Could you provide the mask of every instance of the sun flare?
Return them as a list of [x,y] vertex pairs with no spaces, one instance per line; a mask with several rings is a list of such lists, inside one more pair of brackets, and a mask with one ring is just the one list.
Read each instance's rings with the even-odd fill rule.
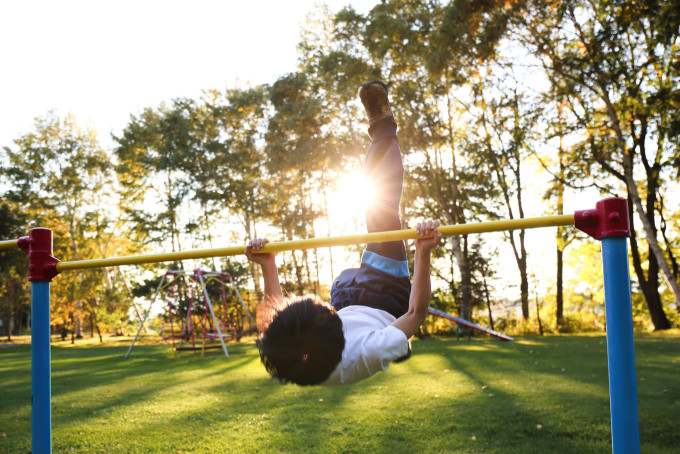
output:
[[366,208],[373,200],[375,193],[372,183],[359,172],[355,172],[342,177],[339,181],[336,190],[330,195],[328,203],[328,209],[333,226],[333,230],[338,234],[344,234],[355,233],[358,223],[364,223],[364,212]]

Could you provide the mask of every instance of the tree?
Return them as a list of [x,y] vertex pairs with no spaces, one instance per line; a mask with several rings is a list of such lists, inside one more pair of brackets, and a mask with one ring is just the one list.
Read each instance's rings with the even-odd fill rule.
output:
[[[512,219],[525,217],[523,193],[524,189],[523,168],[535,142],[535,129],[541,110],[536,104],[526,100],[528,96],[522,90],[514,75],[501,72],[500,76],[493,73],[501,66],[489,60],[490,67],[483,73],[479,74],[478,82],[473,84],[474,103],[479,108],[477,133],[473,128],[470,140],[479,142],[474,148],[478,151],[471,154],[479,169],[487,165],[492,178],[489,183],[495,184],[503,202],[498,205],[490,201],[489,207],[500,206],[504,216],[497,216],[494,212],[493,217],[502,217]],[[529,319],[529,291],[525,229],[519,229],[515,237],[515,231],[506,232],[506,236],[511,246],[520,276],[520,296],[522,315],[525,321]]]
[[[649,250],[647,275],[643,271],[637,240],[637,233],[633,231],[630,239],[635,271],[656,329],[670,328],[658,291],[658,272],[662,272],[675,297],[676,305],[680,310],[680,288],[669,267],[657,237],[658,231],[656,217],[660,207],[658,202],[678,156],[678,144],[673,139],[672,119],[677,117],[678,105],[672,94],[678,91],[677,65],[673,63],[677,51],[678,29],[661,27],[657,15],[666,8],[666,3],[652,2],[636,5],[625,2],[605,2],[593,3],[573,1],[549,2],[550,14],[546,17],[543,13],[545,2],[532,5],[531,13],[517,21],[526,30],[521,39],[541,58],[547,74],[569,108],[585,139],[573,149],[572,158],[592,175],[606,175],[615,179],[625,188],[629,201],[632,225],[634,211],[638,213]],[[635,179],[638,171],[645,177],[641,184]]]
[[[35,130],[24,135],[14,141],[14,147],[4,147],[3,151],[8,164],[4,170],[12,189],[6,192],[7,199],[15,203],[14,209],[23,214],[28,222],[24,230],[47,223],[54,233],[54,248],[61,260],[77,260],[93,256],[95,242],[106,230],[107,220],[115,216],[115,212],[106,209],[115,199],[108,189],[112,187],[112,169],[109,157],[99,145],[94,131],[80,129],[71,114],[62,119],[52,112],[36,119]],[[72,343],[86,311],[82,302],[101,291],[104,283],[101,272],[66,272],[53,283],[52,312],[52,323],[62,326],[63,338],[69,330],[72,335]]]
[[[551,174],[552,180],[550,185],[544,194],[544,200],[554,203],[554,209],[550,209],[557,215],[564,215],[564,202],[566,187],[571,186],[567,181],[566,153],[564,141],[569,132],[566,120],[564,103],[555,103],[554,117],[546,121],[552,125],[552,138],[557,139],[555,148],[556,156],[538,157],[539,161],[545,170]],[[564,267],[564,252],[566,248],[575,238],[575,231],[558,225],[556,235],[556,280],[555,313],[556,327],[558,331],[565,325],[564,310],[564,281],[563,277]],[[546,108],[546,113],[550,112]]]
[[[447,59],[487,60],[510,43],[519,44],[541,61],[540,67],[562,101],[569,106],[570,120],[580,127],[572,131],[581,143],[570,148],[571,167],[580,169],[576,182],[589,178],[597,180],[605,191],[613,191],[612,179],[623,187],[642,224],[650,258],[646,277],[640,266],[634,267],[657,329],[666,329],[669,325],[658,296],[658,271],[662,272],[675,297],[676,306],[680,308],[680,291],[658,242],[655,215],[659,210],[658,193],[663,191],[669,178],[678,178],[671,171],[678,162],[677,132],[678,92],[677,64],[678,14],[671,12],[678,2],[590,2],[566,0],[555,1],[475,2],[456,0],[444,7],[444,16],[458,21],[444,22],[439,31],[450,39],[439,48],[434,62],[445,67]],[[635,237],[631,235],[631,249],[636,264],[640,256]],[[641,171],[645,181],[639,185],[635,175]]]
[[[193,187],[197,198],[206,213],[224,218],[235,216],[239,218],[245,230],[245,239],[249,240],[257,236],[257,223],[268,202],[263,195],[267,193],[267,182],[263,168],[265,163],[263,144],[267,108],[266,87],[259,86],[247,89],[231,89],[223,93],[213,92],[197,110],[197,118],[200,123],[198,129],[203,131],[205,145],[189,168]],[[259,268],[249,264],[250,272],[253,279],[258,300],[262,297],[259,278]]]
[[[266,168],[275,189],[271,194],[268,216],[274,225],[280,228],[284,239],[307,238],[315,235],[314,222],[323,215],[312,194],[323,192],[322,184],[327,184],[324,169],[327,163],[338,162],[337,155],[342,152],[336,148],[325,129],[331,113],[324,110],[320,95],[312,91],[307,75],[301,72],[281,76],[270,88],[269,99],[274,110],[269,122],[266,137]],[[296,282],[294,288],[300,293],[306,292],[306,285],[312,290],[319,291],[318,268],[314,280],[310,268],[308,251],[290,253]],[[304,281],[303,272],[307,277],[307,285]]]
[[202,151],[200,139],[195,132],[196,126],[194,120],[195,102],[187,99],[176,99],[170,107],[163,105],[157,110],[147,109],[137,117],[132,116],[120,137],[113,137],[118,144],[115,150],[118,161],[116,169],[121,185],[121,190],[125,204],[123,208],[133,226],[131,230],[139,235],[138,240],[143,244],[168,242],[172,251],[182,250],[182,240],[181,235],[189,221],[187,218],[182,226],[179,211],[190,197],[190,178],[185,170]]
[[[17,248],[0,251],[0,312],[2,316],[2,322],[8,342],[12,341],[12,328],[21,317],[30,314],[30,292],[28,287],[27,264],[26,254]],[[0,205],[0,238],[7,239],[18,238],[27,234],[24,229],[27,221],[14,203],[3,201]]]

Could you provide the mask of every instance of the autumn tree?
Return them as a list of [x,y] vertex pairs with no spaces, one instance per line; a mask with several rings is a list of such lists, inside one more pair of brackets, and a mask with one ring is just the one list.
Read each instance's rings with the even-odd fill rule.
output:
[[[608,193],[616,192],[617,187],[622,187],[641,223],[648,248],[649,265],[645,276],[636,234],[631,235],[631,246],[637,278],[647,301],[652,319],[657,330],[669,327],[658,292],[658,275],[661,271],[680,308],[680,291],[659,242],[656,215],[662,216],[659,201],[671,180],[678,177],[671,172],[678,159],[677,130],[677,64],[678,15],[671,13],[677,2],[647,2],[643,3],[563,1],[474,2],[456,0],[446,4],[444,15],[451,21],[445,21],[439,31],[449,38],[437,51],[437,61],[442,67],[449,58],[460,62],[460,57],[485,61],[510,42],[522,46],[541,63],[535,69],[540,70],[569,108],[571,122],[579,127],[572,130],[579,143],[569,148],[570,167],[577,170],[575,183],[592,178]],[[637,181],[637,173],[643,174],[643,181]]]
[[675,25],[661,18],[671,5],[666,2],[648,2],[640,5],[627,2],[597,2],[562,1],[531,3],[528,14],[518,18],[517,23],[524,31],[520,39],[541,59],[544,70],[570,111],[572,120],[579,126],[579,132],[584,139],[574,147],[570,159],[583,170],[582,176],[613,179],[628,195],[631,226],[635,226],[633,212],[637,213],[647,247],[647,269],[645,274],[637,231],[633,228],[630,239],[634,267],[638,282],[647,302],[655,329],[665,329],[670,327],[659,293],[659,272],[675,296],[676,306],[680,310],[680,287],[668,263],[675,259],[670,249],[664,252],[658,238],[658,219],[666,216],[659,203],[673,180],[677,180],[676,166],[679,150],[676,131],[673,126],[679,107],[675,94],[678,90],[677,46],[678,34],[677,14]]
[[[62,119],[52,112],[36,119],[35,130],[24,135],[14,141],[14,147],[3,147],[4,157],[8,163],[4,170],[11,187],[5,196],[16,203],[15,208],[28,220],[24,230],[38,226],[47,226],[54,231],[54,248],[61,260],[76,260],[95,257],[100,236],[110,232],[110,220],[116,215],[115,211],[108,211],[107,206],[116,205],[116,199],[110,190],[113,184],[112,166],[109,157],[99,144],[94,131],[80,129],[71,114]],[[83,318],[94,309],[87,304],[88,299],[97,298],[104,287],[104,270],[63,273],[53,284],[52,311],[53,324],[61,324],[63,338],[69,330],[73,339],[77,335],[81,335]],[[122,311],[126,310],[125,301],[115,301],[114,304],[122,304]]]

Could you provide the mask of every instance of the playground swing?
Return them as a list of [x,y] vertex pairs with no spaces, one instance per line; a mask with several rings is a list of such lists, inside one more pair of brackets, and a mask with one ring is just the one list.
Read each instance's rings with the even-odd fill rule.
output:
[[[135,336],[125,356],[127,359],[133,347],[155,301],[166,288],[170,285],[170,297],[168,303],[168,313],[169,325],[163,325],[160,330],[161,339],[172,348],[174,358],[176,352],[186,351],[201,352],[202,358],[207,350],[222,348],[225,357],[229,357],[225,342],[231,339],[238,340],[242,333],[237,330],[235,325],[228,321],[228,305],[227,286],[231,289],[238,299],[253,326],[254,320],[243,300],[229,273],[212,271],[207,272],[197,269],[190,273],[180,270],[169,270],[163,275],[154,295],[149,304]],[[190,292],[190,296],[186,316],[176,321],[175,313],[179,312],[179,304],[174,308],[179,295],[176,290],[178,279],[185,279]],[[208,291],[208,285],[212,282],[219,282],[222,304],[216,312]],[[197,309],[202,295],[203,301],[203,315],[197,314]],[[222,306],[222,314],[218,313]]]
[[[256,329],[256,323],[248,308],[244,302],[238,289],[234,283],[231,275],[227,272],[204,272],[198,269],[194,271],[194,279],[199,283],[203,291],[205,299],[209,301],[207,287],[210,282],[218,282],[222,299],[223,317],[216,319],[223,322],[210,325],[210,319],[205,318],[207,312],[204,313],[205,326],[209,326],[206,331],[206,338],[214,342],[220,335],[235,339],[237,341],[245,334],[252,332]],[[228,304],[231,300],[227,293],[227,288],[235,296],[240,304],[249,320],[250,328],[246,329],[240,328],[234,323],[227,321],[229,317],[229,311]],[[212,312],[212,305],[207,306]]]
[[[188,349],[195,350],[196,344],[193,313],[192,312],[194,300],[194,289],[192,285],[190,288],[190,297],[186,316],[182,322],[181,318],[177,322],[178,328],[175,327],[174,314],[176,311],[179,316],[179,311],[180,301],[179,292],[176,292],[176,286],[178,279],[184,276],[184,273],[176,274],[173,273],[167,311],[169,320],[169,325],[162,325],[160,329],[160,334],[162,339],[166,344],[171,345],[173,352],[173,358],[175,352]],[[183,347],[184,341],[191,341],[191,347]],[[174,305],[175,301],[177,304],[175,309]],[[179,345],[176,345],[176,341],[179,341]]]

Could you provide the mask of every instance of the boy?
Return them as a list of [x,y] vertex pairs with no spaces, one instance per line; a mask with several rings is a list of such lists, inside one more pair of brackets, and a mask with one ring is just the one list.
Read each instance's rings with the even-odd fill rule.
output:
[[[284,298],[279,283],[274,253],[257,253],[268,241],[264,239],[250,240],[245,252],[248,259],[261,265],[265,284],[265,300],[258,308],[259,343],[261,359],[269,374],[283,382],[292,382],[301,385],[334,385],[354,383],[388,368],[390,362],[397,362],[410,357],[409,338],[418,331],[427,314],[431,290],[430,277],[430,252],[440,242],[439,221],[417,223],[416,229],[421,236],[434,236],[416,240],[413,282],[411,286],[403,241],[368,244],[363,254],[361,268],[344,270],[332,284],[330,307],[315,296],[307,296],[291,300]],[[387,88],[383,82],[367,82],[360,86],[359,95],[369,120],[369,133],[372,143],[365,157],[364,174],[374,185],[376,197],[365,213],[368,232],[401,230],[399,212],[404,170],[396,133],[397,126],[389,106]]]

